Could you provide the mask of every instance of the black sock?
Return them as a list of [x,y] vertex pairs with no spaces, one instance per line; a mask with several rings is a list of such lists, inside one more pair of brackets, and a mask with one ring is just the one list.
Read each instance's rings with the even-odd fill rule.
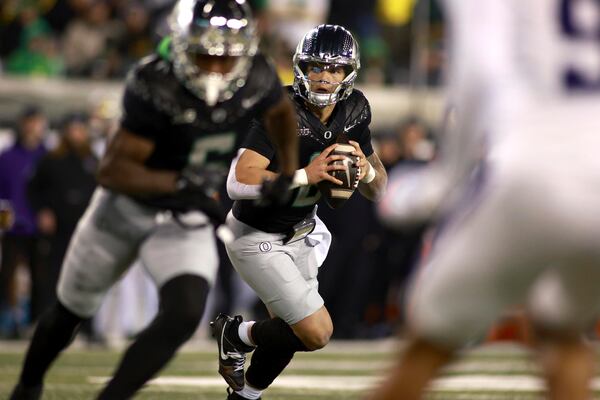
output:
[[246,380],[249,385],[257,389],[263,390],[270,386],[273,381],[277,378],[293,358],[294,351],[277,351],[264,346],[262,347],[258,346],[252,355],[251,363],[246,372]]
[[280,318],[276,317],[268,320],[259,321],[254,324],[251,329],[251,334],[255,344],[259,347],[264,346],[276,350],[280,353],[290,351],[310,351],[304,344],[294,333],[291,327],[284,321]]
[[251,328],[252,337],[257,346],[252,356],[251,363],[246,373],[246,379],[250,386],[259,389],[266,389],[284,369],[288,365],[296,351],[310,351],[295,334],[292,329],[286,322],[279,318],[274,318],[257,322]]
[[20,378],[20,383],[25,387],[36,387],[41,385],[45,374],[52,363],[60,353],[64,349],[68,346],[73,339],[79,325],[83,319],[77,316],[64,307],[59,301],[41,316],[30,344],[24,361],[23,368]]
[[121,362],[113,377],[98,397],[99,400],[118,400],[131,398],[135,392],[165,366],[171,359],[182,344],[190,338],[196,330],[202,316],[209,287],[208,283],[203,277],[192,275],[184,275],[173,278],[160,289],[160,305],[158,314],[150,325],[142,331],[134,342],[125,353]]

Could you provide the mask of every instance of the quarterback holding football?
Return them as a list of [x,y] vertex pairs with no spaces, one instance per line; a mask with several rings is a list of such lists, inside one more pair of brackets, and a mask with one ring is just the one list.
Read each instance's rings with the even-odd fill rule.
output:
[[37,400],[42,397],[44,378],[52,363],[71,342],[82,321],[95,315],[106,294],[138,257],[159,291],[159,310],[152,321],[135,338],[125,352],[112,377],[98,395],[97,400],[130,400],[143,385],[160,371],[195,332],[202,318],[209,290],[216,278],[218,254],[213,226],[222,226],[225,217],[214,197],[227,173],[227,167],[253,118],[264,119],[282,159],[282,174],[261,192],[264,201],[280,198],[298,167],[295,111],[273,67],[258,49],[259,36],[251,9],[246,0],[179,0],[168,20],[170,33],[157,52],[139,61],[130,72],[125,85],[120,126],[109,144],[98,171],[99,185],[85,214],[78,224],[62,266],[57,292],[58,302],[51,306],[40,319],[24,359],[22,370],[10,400]]
[[[332,209],[341,206],[357,188],[363,196],[375,202],[383,196],[387,181],[385,169],[372,147],[370,129],[371,113],[368,101],[360,91],[353,88],[360,67],[359,48],[352,34],[342,26],[321,25],[307,33],[298,45],[293,59],[294,83],[287,88],[295,106],[298,119],[299,165],[305,165],[295,173],[287,201],[278,206],[263,207],[255,201],[260,197],[260,186],[263,181],[276,179],[280,161],[262,123],[255,120],[245,141],[230,169],[227,184],[228,193],[235,202],[226,222],[236,238],[226,245],[229,256],[238,273],[256,292],[271,313],[271,319],[255,322],[220,314],[211,325],[219,347],[219,371],[230,387],[228,399],[260,399],[262,393],[284,369],[297,351],[312,351],[325,347],[333,331],[332,321],[318,290],[317,272],[328,252],[332,236],[316,214],[317,203],[322,195]],[[244,376],[245,353],[254,351],[250,366]]]

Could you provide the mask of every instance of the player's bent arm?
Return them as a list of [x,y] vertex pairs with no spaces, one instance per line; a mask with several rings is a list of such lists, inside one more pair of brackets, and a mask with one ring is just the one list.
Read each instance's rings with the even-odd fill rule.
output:
[[[261,184],[263,179],[272,179],[276,175],[266,169],[270,162],[267,158],[252,150],[241,148],[238,152],[237,157],[232,161],[227,180],[227,192],[229,197],[233,200],[256,199],[261,198]],[[240,165],[239,173],[242,180],[238,180],[238,166]],[[257,180],[261,183],[247,183],[250,182],[256,182]]]
[[148,194],[161,194],[172,193],[176,191],[177,173],[173,171],[149,169],[143,164],[151,154],[154,148],[154,143],[149,140],[121,128],[110,142],[106,152],[100,163],[97,177],[99,185],[121,193],[141,195]]
[[375,152],[367,158],[370,165],[369,167],[374,169],[375,176],[370,182],[366,183],[363,181],[359,182],[358,189],[363,196],[372,201],[380,201],[384,195],[387,185],[387,173],[381,161]]
[[297,126],[297,119],[294,107],[287,93],[284,93],[281,101],[266,111],[264,123],[268,134],[278,153],[278,158],[280,161],[282,173],[287,176],[292,176],[298,168],[298,139],[296,130]]
[[[240,149],[238,155],[231,165],[227,181],[227,189],[229,197],[234,200],[253,199],[260,197],[260,186],[264,180],[273,180],[279,174],[266,170],[271,161],[259,153],[249,149]],[[327,173],[334,170],[340,170],[344,168],[343,166],[330,164],[336,160],[342,160],[344,156],[330,156],[329,154],[336,146],[335,144],[328,147],[305,168],[294,171],[293,176],[292,188],[306,185],[315,184],[323,180],[328,180],[340,185],[342,182]]]
[[238,182],[249,185],[261,185],[264,180],[273,180],[278,174],[267,170],[267,168],[271,161],[266,157],[255,151],[246,148],[241,154],[237,162],[235,169],[235,176]]

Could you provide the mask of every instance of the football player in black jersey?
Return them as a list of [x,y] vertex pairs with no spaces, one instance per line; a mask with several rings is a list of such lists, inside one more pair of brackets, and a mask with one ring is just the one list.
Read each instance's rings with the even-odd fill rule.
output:
[[[298,118],[299,162],[305,167],[295,172],[291,200],[278,207],[260,207],[252,200],[259,196],[259,185],[262,180],[276,178],[280,161],[262,123],[255,120],[248,136],[230,170],[227,186],[229,195],[236,201],[226,221],[236,238],[226,245],[231,261],[242,278],[253,288],[270,311],[272,320],[243,322],[241,316],[230,317],[221,313],[212,324],[214,336],[218,339],[220,372],[230,387],[228,399],[259,399],[262,393],[284,369],[296,351],[311,351],[325,347],[333,331],[331,318],[318,291],[317,273],[328,252],[331,235],[316,213],[316,204],[321,196],[316,184],[321,181],[342,182],[330,176],[329,171],[346,167],[328,164],[342,156],[329,154],[335,147],[339,135],[345,135],[354,148],[360,168],[358,190],[368,199],[376,201],[383,195],[387,180],[386,171],[372,147],[369,126],[371,115],[369,104],[364,95],[353,87],[360,64],[358,46],[351,33],[341,26],[321,25],[307,33],[298,46],[293,60],[295,79],[288,91],[295,104]],[[250,365],[244,377],[245,353],[254,350]]]
[[120,127],[101,162],[98,177],[100,184],[73,237],[63,264],[58,290],[58,302],[40,320],[27,353],[21,375],[11,399],[40,399],[44,375],[59,353],[69,344],[81,321],[94,315],[107,291],[126,270],[134,259],[139,257],[159,289],[160,301],[158,314],[127,350],[113,377],[99,394],[99,399],[128,399],[169,361],[178,349],[195,331],[201,319],[209,287],[214,282],[218,261],[211,221],[224,222],[225,213],[220,213],[212,196],[225,177],[239,138],[238,132],[246,130],[252,118],[261,117],[282,158],[282,177],[263,185],[263,197],[274,199],[286,194],[294,172],[298,168],[296,122],[293,105],[284,91],[273,68],[257,50],[257,35],[249,7],[244,0],[189,0],[176,4],[171,18],[172,34],[168,52],[148,57],[135,66],[127,80],[123,103],[123,115]]

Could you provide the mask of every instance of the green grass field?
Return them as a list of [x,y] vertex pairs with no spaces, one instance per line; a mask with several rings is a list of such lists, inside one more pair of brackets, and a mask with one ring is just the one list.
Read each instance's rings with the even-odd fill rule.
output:
[[[350,400],[363,398],[365,392],[380,378],[401,346],[396,342],[385,342],[334,343],[319,352],[299,354],[285,372],[263,396],[264,400],[284,400],[309,399],[322,400],[345,399]],[[433,384],[428,397],[435,400],[492,399],[543,399],[543,383],[538,377],[538,370],[529,353],[521,347],[508,344],[500,344],[481,348],[469,352],[443,372],[442,376]],[[202,342],[186,347],[168,367],[138,395],[138,399],[209,400],[225,399],[225,384],[217,373],[216,350],[211,342]],[[103,381],[109,377],[119,358],[120,351],[100,349],[92,349],[79,345],[65,353],[53,367],[47,378],[44,400],[68,400],[93,399]],[[25,343],[16,344],[6,342],[0,344],[0,399],[6,399],[19,373]],[[594,382],[594,389],[600,389],[600,379]]]

